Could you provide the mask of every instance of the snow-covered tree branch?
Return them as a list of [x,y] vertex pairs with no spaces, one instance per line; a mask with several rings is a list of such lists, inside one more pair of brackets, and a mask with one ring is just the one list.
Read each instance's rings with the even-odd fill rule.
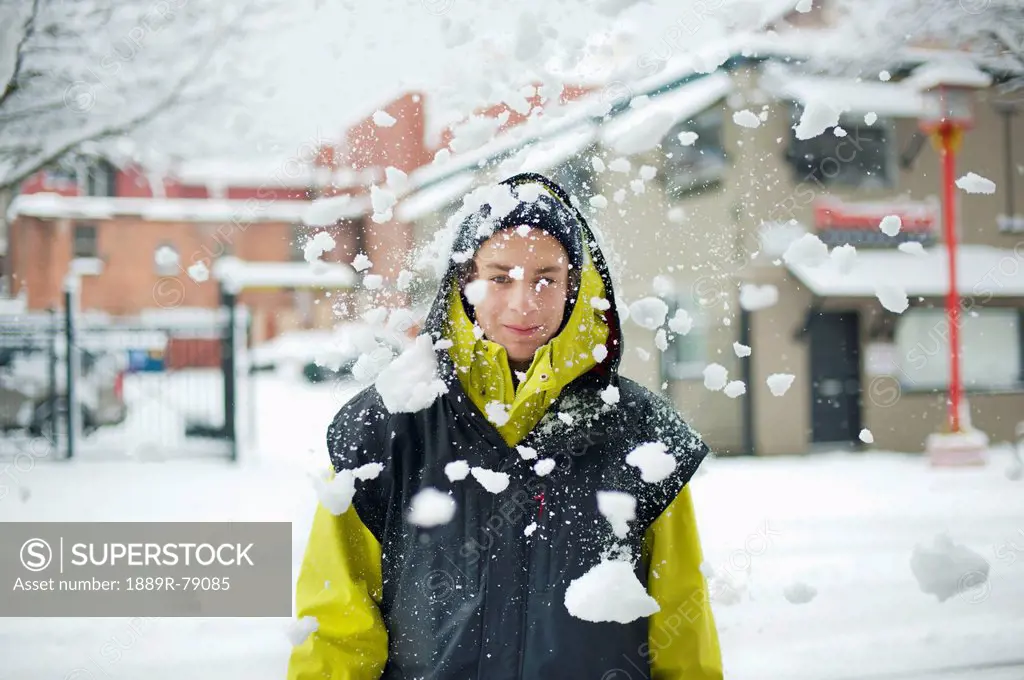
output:
[[1024,86],[1024,25],[1024,4],[1017,0],[839,0],[838,7],[842,19],[840,24],[847,33],[845,42],[855,51],[855,61],[862,67],[881,66],[908,45],[968,50],[977,56],[985,58],[989,67],[1006,76],[1000,86],[1003,92],[1020,91]]
[[[240,64],[245,38],[270,25],[271,9],[281,6],[278,0],[242,0],[231,2],[172,0],[123,0],[119,2],[48,0],[0,0],[0,189],[12,189],[29,176],[55,162],[86,151],[124,157],[139,154],[140,140],[153,140],[162,154],[194,142],[193,136],[209,127],[198,124],[203,113],[212,116],[235,94],[252,86]],[[132,132],[135,144],[126,144],[122,136]]]

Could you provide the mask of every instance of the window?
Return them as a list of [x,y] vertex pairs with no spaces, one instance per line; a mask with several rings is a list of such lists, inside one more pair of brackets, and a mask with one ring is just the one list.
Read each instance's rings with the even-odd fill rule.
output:
[[291,228],[291,235],[289,259],[293,262],[301,262],[305,261],[305,246],[311,237],[310,229],[301,224],[293,224]]
[[[668,348],[665,355],[667,377],[673,380],[682,380],[700,378],[707,363],[707,333],[706,320],[698,305],[686,305],[682,307],[693,321],[691,329],[684,335],[668,332]],[[669,306],[668,319],[672,319],[680,308],[672,299],[665,299]]]
[[77,187],[77,174],[74,169],[57,165],[45,170],[43,174],[43,179],[44,187],[50,189],[65,189]]
[[[674,127],[663,140],[661,146],[665,156],[664,169],[660,175],[668,193],[675,198],[720,187],[729,160],[723,144],[723,113],[721,109],[709,109],[692,119]],[[691,144],[685,144],[679,138],[680,133],[694,133],[698,136]]]
[[569,159],[552,172],[551,178],[571,196],[575,196],[581,201],[590,197],[594,192],[593,186],[594,174],[591,158],[594,150],[588,149]]
[[97,241],[97,228],[95,225],[79,224],[74,226],[72,256],[75,258],[94,258],[98,256]]
[[[981,308],[961,314],[960,332],[962,384],[966,390],[994,390],[1019,388],[1024,381],[1021,341],[1021,310],[1008,308]],[[949,354],[948,327],[945,310],[918,308],[904,312],[896,328],[895,337],[903,384],[913,389],[946,389],[949,381]]]
[[[888,188],[894,185],[893,154],[894,146],[888,126],[879,121],[870,126],[856,117],[841,117],[839,126],[845,134],[836,137],[836,127],[831,127],[811,139],[797,139],[795,128],[790,129],[786,160],[792,168],[796,182],[813,180],[824,185],[846,186],[858,188]],[[800,109],[793,107],[794,127],[800,119]]]
[[116,195],[116,168],[111,164],[104,160],[99,160],[87,166],[86,179],[85,194],[89,196],[97,196],[112,197]]

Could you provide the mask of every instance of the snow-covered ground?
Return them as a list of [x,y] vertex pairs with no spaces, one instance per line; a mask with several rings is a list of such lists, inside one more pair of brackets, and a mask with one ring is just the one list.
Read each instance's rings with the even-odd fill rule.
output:
[[[715,571],[716,609],[728,678],[807,680],[870,678],[903,679],[963,677],[996,680],[1024,678],[1024,484],[1007,477],[1011,456],[1000,450],[983,469],[931,470],[920,457],[896,454],[836,454],[794,459],[710,459],[692,483],[708,565]],[[14,488],[0,502],[0,521],[174,520],[293,521],[293,563],[296,576],[316,498],[308,474],[326,461],[324,431],[331,417],[352,387],[315,386],[268,374],[255,378],[255,435],[249,453],[236,465],[220,459],[144,460],[81,460],[70,463],[36,461],[28,470],[8,471],[1,483]],[[0,619],[0,680],[278,680],[283,678],[289,647],[286,619]],[[920,590],[910,566],[911,552],[943,531],[990,561],[989,583],[941,602]],[[120,652],[116,662],[99,650],[112,641]],[[817,593],[809,603],[788,602],[811,592]]]

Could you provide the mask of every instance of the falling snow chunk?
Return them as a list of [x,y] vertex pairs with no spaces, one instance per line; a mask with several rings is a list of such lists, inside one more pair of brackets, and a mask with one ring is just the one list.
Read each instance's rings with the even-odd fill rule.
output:
[[404,188],[408,181],[408,175],[403,171],[394,167],[389,166],[385,168],[386,183],[392,190],[400,190]]
[[356,272],[362,272],[372,267],[372,263],[368,257],[364,254],[360,253],[354,259],[351,264]]
[[179,255],[175,249],[166,245],[162,245],[157,250],[154,257],[157,265],[162,268],[179,267]]
[[804,140],[816,137],[828,129],[838,124],[841,111],[828,102],[818,99],[812,99],[805,106],[795,132],[797,139]]
[[536,530],[538,526],[536,522],[531,522],[524,530],[524,535],[528,537],[532,535]]
[[700,136],[696,132],[688,131],[683,131],[678,134],[677,138],[680,143],[685,146],[690,146],[694,144]]
[[758,116],[750,110],[745,109],[733,113],[733,122],[743,127],[753,129],[759,127],[762,122]]
[[600,173],[605,171],[606,167],[603,161],[600,157],[596,156],[591,156],[591,163],[594,171]]
[[319,261],[324,252],[328,252],[332,250],[336,247],[335,239],[326,232],[322,231],[317,233],[306,242],[303,249],[305,261],[311,264]]
[[834,136],[841,138],[847,136],[847,132],[841,127],[837,125],[837,126],[833,128],[833,132]]
[[687,311],[683,309],[678,309],[668,323],[669,329],[674,333],[681,335],[685,335],[689,333],[693,326],[694,320]]
[[626,196],[626,189],[618,189],[613,195],[613,201],[618,204],[624,203]]
[[625,158],[619,157],[609,162],[608,167],[611,171],[621,173],[629,173],[632,167],[630,161]]
[[600,311],[605,311],[609,309],[611,305],[610,301],[605,298],[597,297],[593,297],[590,299],[590,303],[593,308]]
[[610,385],[600,391],[599,393],[605,404],[612,405],[617,404],[620,399],[620,393],[618,388],[614,385]]
[[777,303],[779,298],[778,288],[771,284],[760,285],[752,284],[743,284],[740,289],[739,301],[740,305],[744,310],[751,311],[755,311],[771,307]]
[[320,504],[335,516],[339,516],[345,513],[349,508],[355,493],[355,478],[350,470],[342,470],[330,478],[330,470],[325,474],[314,478],[314,485]]
[[476,480],[488,491],[495,494],[502,492],[508,487],[510,478],[508,474],[503,472],[495,472],[482,467],[472,467],[470,472]]
[[790,388],[794,381],[795,377],[793,374],[779,373],[768,375],[766,382],[771,392],[775,396],[783,396]]
[[375,125],[379,127],[389,128],[395,125],[397,121],[393,116],[382,110],[379,110],[373,113],[372,119]]
[[538,454],[537,450],[531,447],[520,445],[516,446],[516,450],[524,461],[537,459]]
[[410,412],[417,412],[431,405],[442,394],[447,393],[447,387],[444,382],[438,375],[438,368],[431,337],[425,334],[417,337],[414,342],[383,370],[375,381],[375,386],[389,412],[393,413]]
[[888,71],[884,70],[879,73],[879,79],[884,82],[886,82],[890,80],[891,79],[891,75]]
[[494,400],[485,405],[485,412],[486,416],[491,422],[500,427],[506,424],[510,417],[508,407],[504,402]]
[[351,195],[341,195],[317,199],[307,208],[303,217],[303,221],[307,226],[322,227],[331,226],[351,213]]
[[539,476],[543,477],[548,475],[555,467],[555,460],[550,458],[546,458],[538,461],[533,468],[535,473]]
[[649,165],[642,165],[639,171],[640,179],[644,181],[648,181],[652,180],[656,177],[657,173],[657,168],[653,166]]
[[589,201],[590,206],[596,209],[603,209],[608,206],[608,202],[607,198],[601,195],[595,195],[590,198]]
[[635,195],[639,195],[645,193],[646,189],[645,185],[643,181],[639,179],[631,180],[629,185],[631,189]]
[[901,313],[907,309],[909,305],[909,301],[905,290],[898,285],[885,283],[876,283],[875,289],[877,298],[885,309],[895,313]]
[[384,469],[383,463],[368,463],[352,470],[352,474],[354,478],[362,481],[366,481],[376,479]]
[[923,246],[920,242],[914,241],[907,241],[898,245],[897,248],[900,252],[915,256],[922,256],[926,254]]
[[852,271],[856,261],[857,251],[855,247],[849,244],[844,244],[833,249],[830,254],[830,258],[834,263],[837,272],[843,275],[850,273]]
[[956,186],[967,193],[974,194],[994,194],[996,190],[996,184],[992,181],[973,172],[970,172],[956,180]]
[[514,280],[523,280],[525,272],[523,266],[514,266],[509,272],[509,276]]
[[674,457],[668,453],[665,445],[660,442],[644,443],[633,449],[625,458],[626,463],[640,470],[642,480],[647,483],[658,483],[669,477],[676,468],[677,463]]
[[813,600],[817,594],[817,590],[808,584],[801,582],[795,582],[784,588],[783,593],[786,600],[793,604],[806,604]]
[[198,283],[201,283],[209,279],[209,270],[204,261],[197,261],[188,268],[188,274],[192,280]]
[[660,610],[660,606],[646,591],[635,575],[632,564],[623,560],[604,560],[582,576],[572,581],[567,588],[564,603],[571,616],[590,622],[615,622],[624,624],[654,614]]
[[606,359],[608,355],[608,351],[607,347],[603,344],[597,344],[592,350],[592,355],[597,363],[602,363]]
[[744,382],[740,380],[734,380],[727,384],[724,389],[724,393],[729,397],[734,399],[746,393],[746,387]]
[[668,342],[666,330],[663,328],[659,328],[655,335],[655,345],[658,350],[664,352],[668,350]]
[[660,298],[666,298],[671,297],[675,289],[675,283],[673,279],[667,276],[659,275],[652,280],[652,288],[654,291],[656,296]]
[[391,220],[392,216],[392,210],[397,201],[396,193],[387,189],[383,189],[373,184],[370,191],[371,195],[371,202],[374,213],[372,217],[373,221],[379,224]]
[[873,125],[877,120],[877,115],[873,112],[869,112],[864,116],[864,120],[867,125]]
[[317,618],[312,616],[305,616],[289,622],[286,630],[286,634],[292,646],[295,647],[302,645],[312,633],[317,632],[319,628],[319,622]]
[[396,286],[398,290],[404,292],[408,290],[415,278],[415,274],[407,270],[401,270],[397,278]]
[[637,301],[629,305],[629,310],[630,316],[634,323],[649,330],[653,330],[664,324],[668,311],[668,305],[662,300],[655,297],[648,297]]
[[670,209],[669,209],[666,216],[669,221],[675,224],[682,224],[685,220],[685,211],[681,208],[675,207]]
[[985,557],[962,545],[955,544],[947,534],[939,534],[934,539],[931,546],[916,545],[911,556],[910,564],[912,572],[922,592],[933,595],[942,602],[957,594],[971,598],[971,590],[984,584],[988,578],[990,566]]
[[454,127],[452,140],[449,145],[453,152],[462,153],[478,148],[494,137],[498,130],[504,122],[501,117],[497,118],[479,115],[471,117],[466,121]]
[[614,535],[620,539],[625,539],[629,531],[629,523],[636,519],[636,499],[630,494],[619,491],[597,491],[596,495],[598,508],[600,512],[611,525]]
[[408,521],[412,524],[426,528],[444,525],[451,521],[456,511],[456,503],[451,496],[432,487],[424,487],[412,498],[408,515]]
[[891,237],[897,236],[902,226],[901,218],[897,215],[886,215],[881,221],[879,225],[880,230],[885,234]]
[[783,260],[789,265],[803,265],[811,267],[820,266],[828,260],[829,254],[827,245],[821,241],[818,235],[807,233],[792,242],[788,247],[783,255]]
[[383,276],[378,274],[367,274],[363,280],[364,287],[368,290],[377,290],[381,288],[383,284]]
[[483,279],[478,279],[468,283],[464,289],[467,301],[474,306],[478,305],[486,298],[488,290],[488,282]]
[[704,382],[704,386],[708,389],[714,391],[722,390],[726,385],[728,381],[728,372],[725,367],[717,363],[711,363],[703,370]]
[[863,442],[869,444],[874,443],[874,438],[872,433],[869,429],[865,428],[860,431],[859,435],[859,439]]
[[572,426],[574,422],[573,418],[570,414],[563,412],[558,412],[557,416],[564,424],[568,426]]
[[515,228],[515,232],[521,237],[525,238],[529,236],[531,229],[530,225],[523,224],[525,225],[520,225]]
[[807,13],[811,11],[813,6],[813,0],[798,0],[794,8],[798,12],[803,13]]
[[752,351],[751,347],[742,344],[738,342],[733,342],[733,348],[736,356],[740,358],[750,356]]
[[463,480],[469,475],[470,467],[467,461],[463,460],[458,460],[446,464],[444,470],[446,475],[451,482],[454,482]]

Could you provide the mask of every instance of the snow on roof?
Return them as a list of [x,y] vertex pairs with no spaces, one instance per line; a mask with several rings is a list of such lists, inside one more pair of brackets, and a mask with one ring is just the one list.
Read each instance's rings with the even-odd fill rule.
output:
[[237,291],[254,288],[353,288],[357,278],[353,269],[346,264],[318,262],[312,264],[305,262],[261,262],[244,261],[234,257],[224,257],[215,261],[212,274],[230,289]]
[[[904,290],[908,296],[938,297],[946,294],[948,286],[947,252],[943,244],[925,250],[923,255],[915,255],[895,250],[858,249],[854,265],[848,274],[840,273],[832,259],[817,267],[790,264],[789,269],[816,296],[858,297],[875,297],[877,285],[881,283],[895,286]],[[962,245],[957,248],[958,291],[963,297],[1013,297],[1024,296],[1024,253],[982,245]]]
[[461,198],[473,187],[477,180],[476,175],[473,171],[466,171],[442,180],[403,198],[396,209],[396,218],[402,222],[413,222],[425,216],[436,212]]
[[772,62],[765,65],[759,84],[763,89],[777,98],[793,100],[805,105],[811,101],[823,101],[852,114],[864,114],[872,112],[880,116],[909,117],[916,118],[923,114],[924,107],[922,96],[914,87],[900,83],[860,81],[847,77],[831,77],[799,73],[781,64]]
[[973,88],[982,88],[989,87],[992,83],[992,77],[978,68],[974,63],[963,59],[944,59],[926,63],[916,68],[910,76],[901,82],[918,90],[924,90],[933,88],[939,85],[955,86]]
[[512,157],[502,163],[502,171],[511,174],[525,172],[545,173],[561,165],[587,148],[597,138],[597,126],[593,124],[586,124],[557,136],[532,143]]
[[[224,199],[170,199],[80,196],[65,197],[51,192],[19,195],[12,203],[8,215],[9,221],[20,215],[49,219],[70,218],[93,219],[107,219],[119,216],[136,216],[153,221],[238,222],[286,222],[301,223],[312,202],[292,200]],[[369,200],[363,196],[350,201],[348,213],[338,217],[359,217],[369,210]]]
[[311,186],[357,187],[366,185],[376,180],[376,174],[370,170],[358,171],[348,168],[342,168],[332,171],[327,168],[319,168],[295,158],[253,160],[211,159],[184,160],[169,170],[169,176],[184,184],[201,186],[212,185],[223,187],[276,187],[305,188]]
[[[730,93],[734,87],[729,74],[717,72],[658,95],[653,96],[646,105],[625,110],[602,127],[601,134],[602,144],[615,150],[623,145],[633,146],[630,142],[635,135],[651,127],[654,121],[663,119],[667,114],[676,123],[688,120]],[[659,135],[659,142],[666,130]]]
[[477,168],[494,158],[517,150],[530,142],[551,137],[579,126],[604,113],[608,105],[603,96],[596,94],[581,98],[559,106],[548,105],[542,115],[535,116],[497,136],[489,142],[469,151],[453,155],[448,161],[431,163],[416,170],[409,175],[409,187],[413,189],[431,184],[439,180],[464,171]]

